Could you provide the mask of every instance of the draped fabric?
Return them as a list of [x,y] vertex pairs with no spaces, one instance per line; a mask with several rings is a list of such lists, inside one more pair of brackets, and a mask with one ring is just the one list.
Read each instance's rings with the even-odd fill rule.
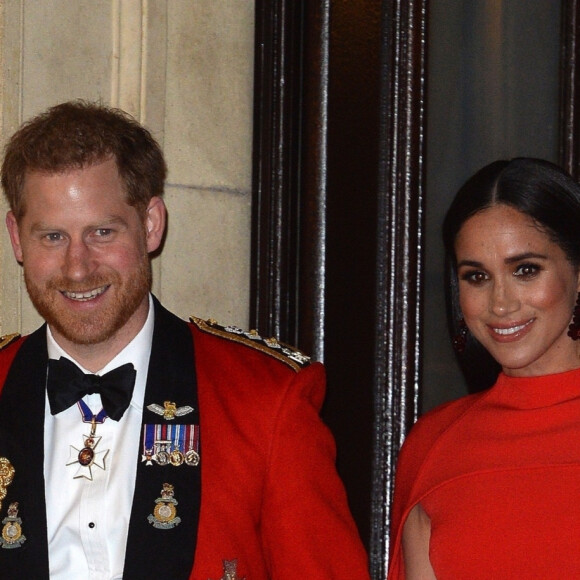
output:
[[580,427],[580,370],[542,377],[514,378],[501,374],[495,386],[487,392],[465,398],[437,409],[423,417],[412,430],[403,447],[397,469],[392,541],[393,549],[389,578],[404,578],[401,543],[402,526],[413,505],[420,503],[431,520],[430,559],[438,580],[449,578],[570,578],[580,576],[580,554],[576,548],[577,531],[580,527]]

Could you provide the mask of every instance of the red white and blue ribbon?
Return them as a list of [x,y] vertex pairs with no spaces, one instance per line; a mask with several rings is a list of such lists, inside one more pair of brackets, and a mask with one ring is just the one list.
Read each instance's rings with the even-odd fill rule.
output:
[[148,465],[156,464],[162,466],[168,465],[179,466],[183,464],[194,466],[199,465],[199,426],[188,424],[144,424],[143,429],[143,449],[142,460]]

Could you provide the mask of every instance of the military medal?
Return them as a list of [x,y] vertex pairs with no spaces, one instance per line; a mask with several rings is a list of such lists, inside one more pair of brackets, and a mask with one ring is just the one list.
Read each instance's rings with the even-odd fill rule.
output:
[[157,441],[157,452],[154,457],[156,461],[159,465],[164,466],[169,464],[169,454],[168,449],[171,442],[169,441]]
[[96,436],[96,427],[98,423],[103,423],[106,417],[106,414],[103,409],[98,415],[92,415],[89,408],[82,400],[78,403],[83,417],[83,422],[90,422],[86,419],[91,415],[92,416],[90,420],[91,428],[89,435],[83,435],[83,447],[79,449],[70,444],[70,454],[66,465],[78,464],[79,466],[73,478],[79,478],[83,477],[92,481],[92,467],[95,466],[105,471],[105,458],[110,450],[98,451],[94,451],[100,441],[101,437]]
[[[22,532],[21,526],[22,522],[18,515],[18,502],[12,502],[8,509],[8,516],[2,520],[3,526],[0,539],[0,546],[7,549],[20,547],[26,539]],[[12,483],[15,473],[15,469],[7,458],[0,456],[0,510],[7,493],[7,488]]]
[[14,476],[15,470],[8,459],[4,457],[0,457],[0,510],[2,506],[2,502],[5,498],[7,494],[7,490],[8,486],[12,483]]
[[22,520],[18,516],[18,502],[12,502],[8,509],[8,516],[2,520],[3,527],[1,533],[0,544],[2,548],[7,549],[19,548],[26,540],[26,538],[22,532]]
[[178,503],[174,496],[174,486],[168,483],[164,483],[161,492],[161,496],[155,500],[155,507],[152,514],[149,515],[147,519],[156,529],[170,529],[178,525],[182,521],[177,515],[177,511],[176,507]]
[[147,465],[153,465],[153,461],[160,466],[170,465],[176,467],[183,465],[194,467],[200,463],[199,446],[199,425],[166,424],[156,425],[144,424],[142,461]]
[[196,466],[200,463],[200,458],[199,453],[191,449],[185,454],[185,461],[186,465],[191,466]]
[[185,460],[184,454],[178,449],[174,449],[171,453],[169,457],[170,464],[177,467],[183,464]]

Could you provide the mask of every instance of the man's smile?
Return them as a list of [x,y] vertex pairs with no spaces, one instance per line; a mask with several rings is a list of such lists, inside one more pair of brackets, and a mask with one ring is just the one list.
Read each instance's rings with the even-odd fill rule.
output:
[[109,284],[95,289],[87,291],[79,292],[66,291],[62,291],[62,294],[67,298],[72,300],[81,301],[87,301],[93,299],[102,294],[109,288]]

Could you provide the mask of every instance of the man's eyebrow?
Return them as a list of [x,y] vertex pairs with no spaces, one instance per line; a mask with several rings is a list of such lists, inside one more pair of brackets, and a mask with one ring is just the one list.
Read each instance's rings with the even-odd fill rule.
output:
[[[87,226],[83,229],[88,229],[101,228],[114,225],[126,225],[128,221],[118,216],[111,216]],[[47,222],[39,222],[41,221],[31,224],[31,231],[61,231],[66,228],[58,227],[60,226],[53,225]]]

